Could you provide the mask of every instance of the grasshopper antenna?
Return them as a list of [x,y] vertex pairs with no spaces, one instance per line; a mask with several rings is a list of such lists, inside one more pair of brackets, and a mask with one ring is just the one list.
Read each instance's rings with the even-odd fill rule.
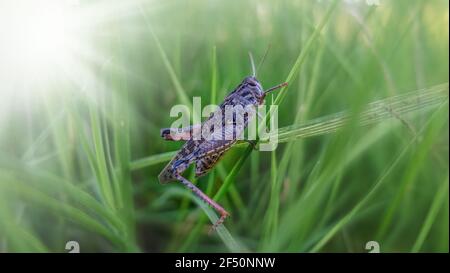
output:
[[287,86],[288,84],[289,83],[286,82],[282,83],[268,89],[269,90],[264,91],[264,95],[267,95],[268,93],[280,88]]
[[269,44],[261,60],[256,69],[256,72],[257,74],[260,68],[264,62],[268,53],[271,48],[271,44]]
[[289,83],[285,82],[283,83],[282,83],[268,89],[269,90],[264,91],[262,98],[264,99],[268,93],[269,93],[280,88],[287,86],[288,84]]
[[256,71],[253,57],[251,52],[247,53],[249,54],[249,56],[252,68],[252,76],[255,77],[256,77]]

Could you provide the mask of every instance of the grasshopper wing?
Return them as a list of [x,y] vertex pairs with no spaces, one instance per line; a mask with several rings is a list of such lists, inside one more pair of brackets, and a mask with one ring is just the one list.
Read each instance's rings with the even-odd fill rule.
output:
[[235,142],[235,140],[214,140],[210,141],[205,141],[200,143],[196,149],[195,154],[197,159],[196,162],[196,177],[199,177],[205,174],[216,165],[223,155]]
[[208,155],[201,158],[196,161],[196,168],[195,173],[196,177],[200,177],[204,175],[210,171],[218,162],[221,158],[225,151],[221,151],[214,154]]

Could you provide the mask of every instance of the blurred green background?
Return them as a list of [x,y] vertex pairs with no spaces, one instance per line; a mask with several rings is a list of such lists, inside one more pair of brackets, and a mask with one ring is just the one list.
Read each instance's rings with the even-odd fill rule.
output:
[[[0,47],[0,80],[0,252],[64,252],[67,241],[78,241],[81,252],[213,252],[234,251],[271,252],[367,252],[365,246],[368,241],[378,241],[381,252],[448,252],[449,242],[448,82],[449,64],[449,4],[447,0],[357,1],[236,1],[201,0],[187,1],[97,1],[37,1],[19,6],[16,1],[3,1],[3,13],[13,8],[15,18],[3,19],[1,37],[11,45]],[[268,54],[257,75],[265,89],[288,79],[289,85],[280,96],[266,99],[266,104],[274,100],[279,106],[279,128],[287,126],[288,135],[274,152],[253,151],[245,145],[234,147],[211,173],[195,180],[192,168],[184,174],[226,208],[232,215],[216,233],[207,234],[214,213],[206,208],[179,183],[158,184],[157,175],[182,143],[166,142],[159,137],[159,129],[170,125],[176,119],[168,115],[172,105],[192,102],[192,96],[201,96],[203,104],[218,103],[251,71],[247,53],[251,50],[258,64],[269,47]],[[355,118],[368,109],[367,103],[404,94],[406,100],[413,95],[407,91],[427,92],[437,85],[441,90],[438,103],[426,105],[419,100],[409,101],[417,107],[403,115],[402,109],[379,109],[390,112],[390,116],[368,126],[360,126],[355,122],[329,129],[330,114],[348,110]],[[328,128],[324,135],[306,127],[309,138],[289,130],[311,121],[320,128]],[[55,6],[63,16],[40,25],[29,19],[42,20],[46,9]],[[30,41],[21,27],[27,21],[26,27],[44,26],[29,32],[37,36]]]

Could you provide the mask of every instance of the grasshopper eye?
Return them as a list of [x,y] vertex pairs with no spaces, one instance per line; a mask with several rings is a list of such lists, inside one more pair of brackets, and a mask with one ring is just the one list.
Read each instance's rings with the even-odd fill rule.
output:
[[249,85],[252,86],[256,86],[256,82],[252,81],[249,81]]

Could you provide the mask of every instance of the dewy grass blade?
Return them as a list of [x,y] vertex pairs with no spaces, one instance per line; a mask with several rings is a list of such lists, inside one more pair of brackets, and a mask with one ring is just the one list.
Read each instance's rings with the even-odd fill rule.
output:
[[[367,105],[366,109],[359,114],[358,118],[360,126],[365,126],[393,118],[401,118],[400,115],[412,112],[418,112],[422,110],[430,109],[439,105],[444,100],[448,99],[448,83],[432,87],[427,89],[409,92],[401,95],[388,98],[373,102]],[[278,131],[278,138],[280,142],[286,142],[301,138],[316,136],[334,132],[346,126],[352,115],[348,112],[342,112],[340,113],[326,116],[312,120],[306,123],[280,128]]]

